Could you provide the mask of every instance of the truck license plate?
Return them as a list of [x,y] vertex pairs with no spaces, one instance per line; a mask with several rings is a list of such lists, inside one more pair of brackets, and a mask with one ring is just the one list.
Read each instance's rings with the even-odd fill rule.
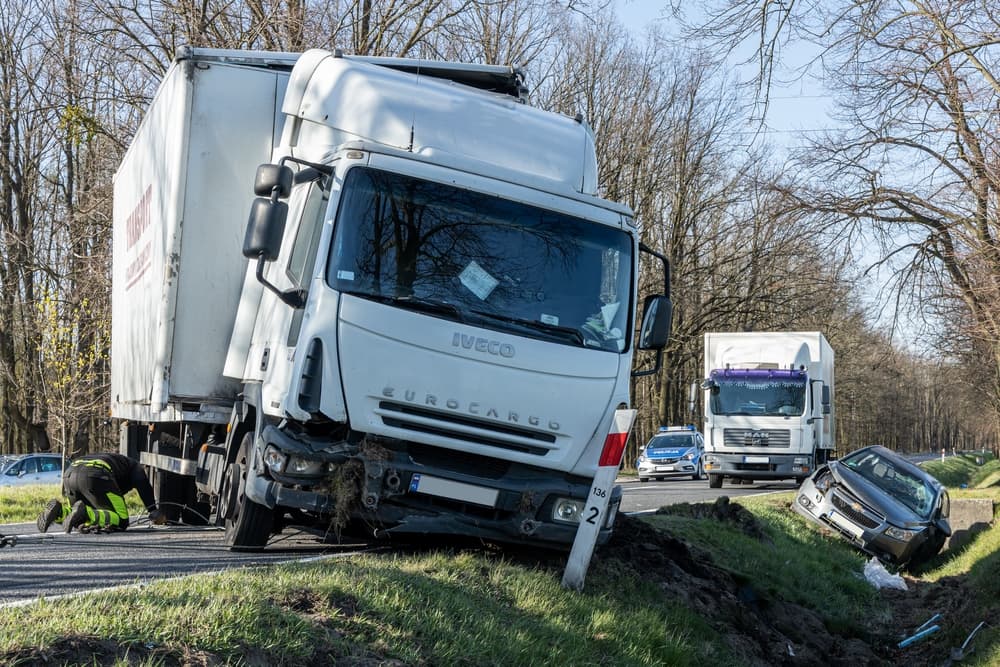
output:
[[417,473],[412,476],[409,488],[410,492],[426,494],[495,508],[499,490],[454,481]]
[[745,463],[769,463],[769,457],[765,456],[744,456],[743,461]]

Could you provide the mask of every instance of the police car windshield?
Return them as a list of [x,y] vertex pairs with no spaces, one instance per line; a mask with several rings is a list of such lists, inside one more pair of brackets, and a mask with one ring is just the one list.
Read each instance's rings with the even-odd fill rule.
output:
[[663,433],[655,436],[650,444],[653,447],[689,448],[696,446],[696,440],[693,434],[687,433]]

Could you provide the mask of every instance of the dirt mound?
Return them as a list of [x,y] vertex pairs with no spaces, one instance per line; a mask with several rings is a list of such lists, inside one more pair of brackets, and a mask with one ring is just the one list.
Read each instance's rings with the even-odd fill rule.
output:
[[29,647],[0,654],[0,664],[28,667],[60,665],[93,665],[98,666],[154,664],[168,666],[205,667],[225,664],[223,660],[208,652],[163,647],[135,642],[121,643],[99,637],[87,636],[71,636],[56,640],[50,645],[43,647]]
[[[679,598],[690,608],[709,622],[721,635],[743,665],[877,665],[886,664],[862,638],[831,634],[816,613],[801,606],[771,597],[756,589],[750,581],[714,565],[708,554],[697,551],[684,542],[634,517],[619,514],[612,539],[597,552],[594,562],[596,566],[641,573],[644,578],[658,584],[665,594]],[[679,510],[719,515],[724,520],[735,521],[749,531],[762,531],[750,514],[725,500],[702,510]]]
[[770,539],[757,521],[754,515],[739,504],[730,502],[729,496],[721,496],[713,503],[681,503],[662,507],[655,513],[661,515],[683,516],[700,519],[711,519],[732,524],[750,537],[770,543]]
[[[884,630],[884,646],[878,647],[881,654],[890,656],[894,664],[903,664],[914,667],[938,667],[952,664],[952,651],[960,647],[979,623],[984,621],[987,627],[997,627],[1000,623],[1000,609],[995,605],[988,605],[984,608],[977,594],[962,577],[946,577],[930,585],[907,578],[908,591],[886,590],[882,593],[892,605],[894,612],[892,625]],[[897,643],[939,614],[931,624],[940,626],[940,631],[903,649],[898,648]],[[976,644],[974,639],[969,643],[967,653],[974,651]]]

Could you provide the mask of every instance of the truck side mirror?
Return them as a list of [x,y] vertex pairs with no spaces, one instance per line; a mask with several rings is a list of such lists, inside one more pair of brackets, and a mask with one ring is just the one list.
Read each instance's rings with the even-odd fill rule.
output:
[[248,258],[257,258],[267,261],[273,261],[278,257],[284,233],[284,229],[288,211],[288,206],[284,202],[258,197],[252,205],[243,246],[243,255]]
[[257,168],[254,185],[254,194],[260,197],[270,197],[274,195],[283,199],[290,195],[294,175],[291,168],[285,165],[273,164],[261,164]]
[[662,350],[668,342],[672,321],[672,303],[668,296],[657,295],[648,295],[645,300],[643,317],[638,342],[638,350]]
[[827,383],[822,386],[822,397],[821,395],[822,413],[825,414],[831,414],[831,396],[830,387]]

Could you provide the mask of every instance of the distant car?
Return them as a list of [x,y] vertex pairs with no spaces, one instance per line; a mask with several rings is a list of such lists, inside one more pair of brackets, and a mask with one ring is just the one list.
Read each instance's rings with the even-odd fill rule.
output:
[[705,479],[702,460],[704,449],[704,441],[702,435],[692,426],[663,427],[649,441],[640,453],[637,463],[639,482],[647,482],[651,477],[661,480],[668,476],[687,475],[696,480]]
[[0,471],[0,487],[33,484],[45,484],[60,483],[62,475],[62,459],[61,455],[45,454],[29,454],[16,457],[5,463]]
[[950,502],[946,488],[927,472],[885,447],[868,446],[822,466],[800,486],[792,507],[801,515],[835,531],[860,549],[891,565],[915,567],[938,554],[952,530],[948,522]]

